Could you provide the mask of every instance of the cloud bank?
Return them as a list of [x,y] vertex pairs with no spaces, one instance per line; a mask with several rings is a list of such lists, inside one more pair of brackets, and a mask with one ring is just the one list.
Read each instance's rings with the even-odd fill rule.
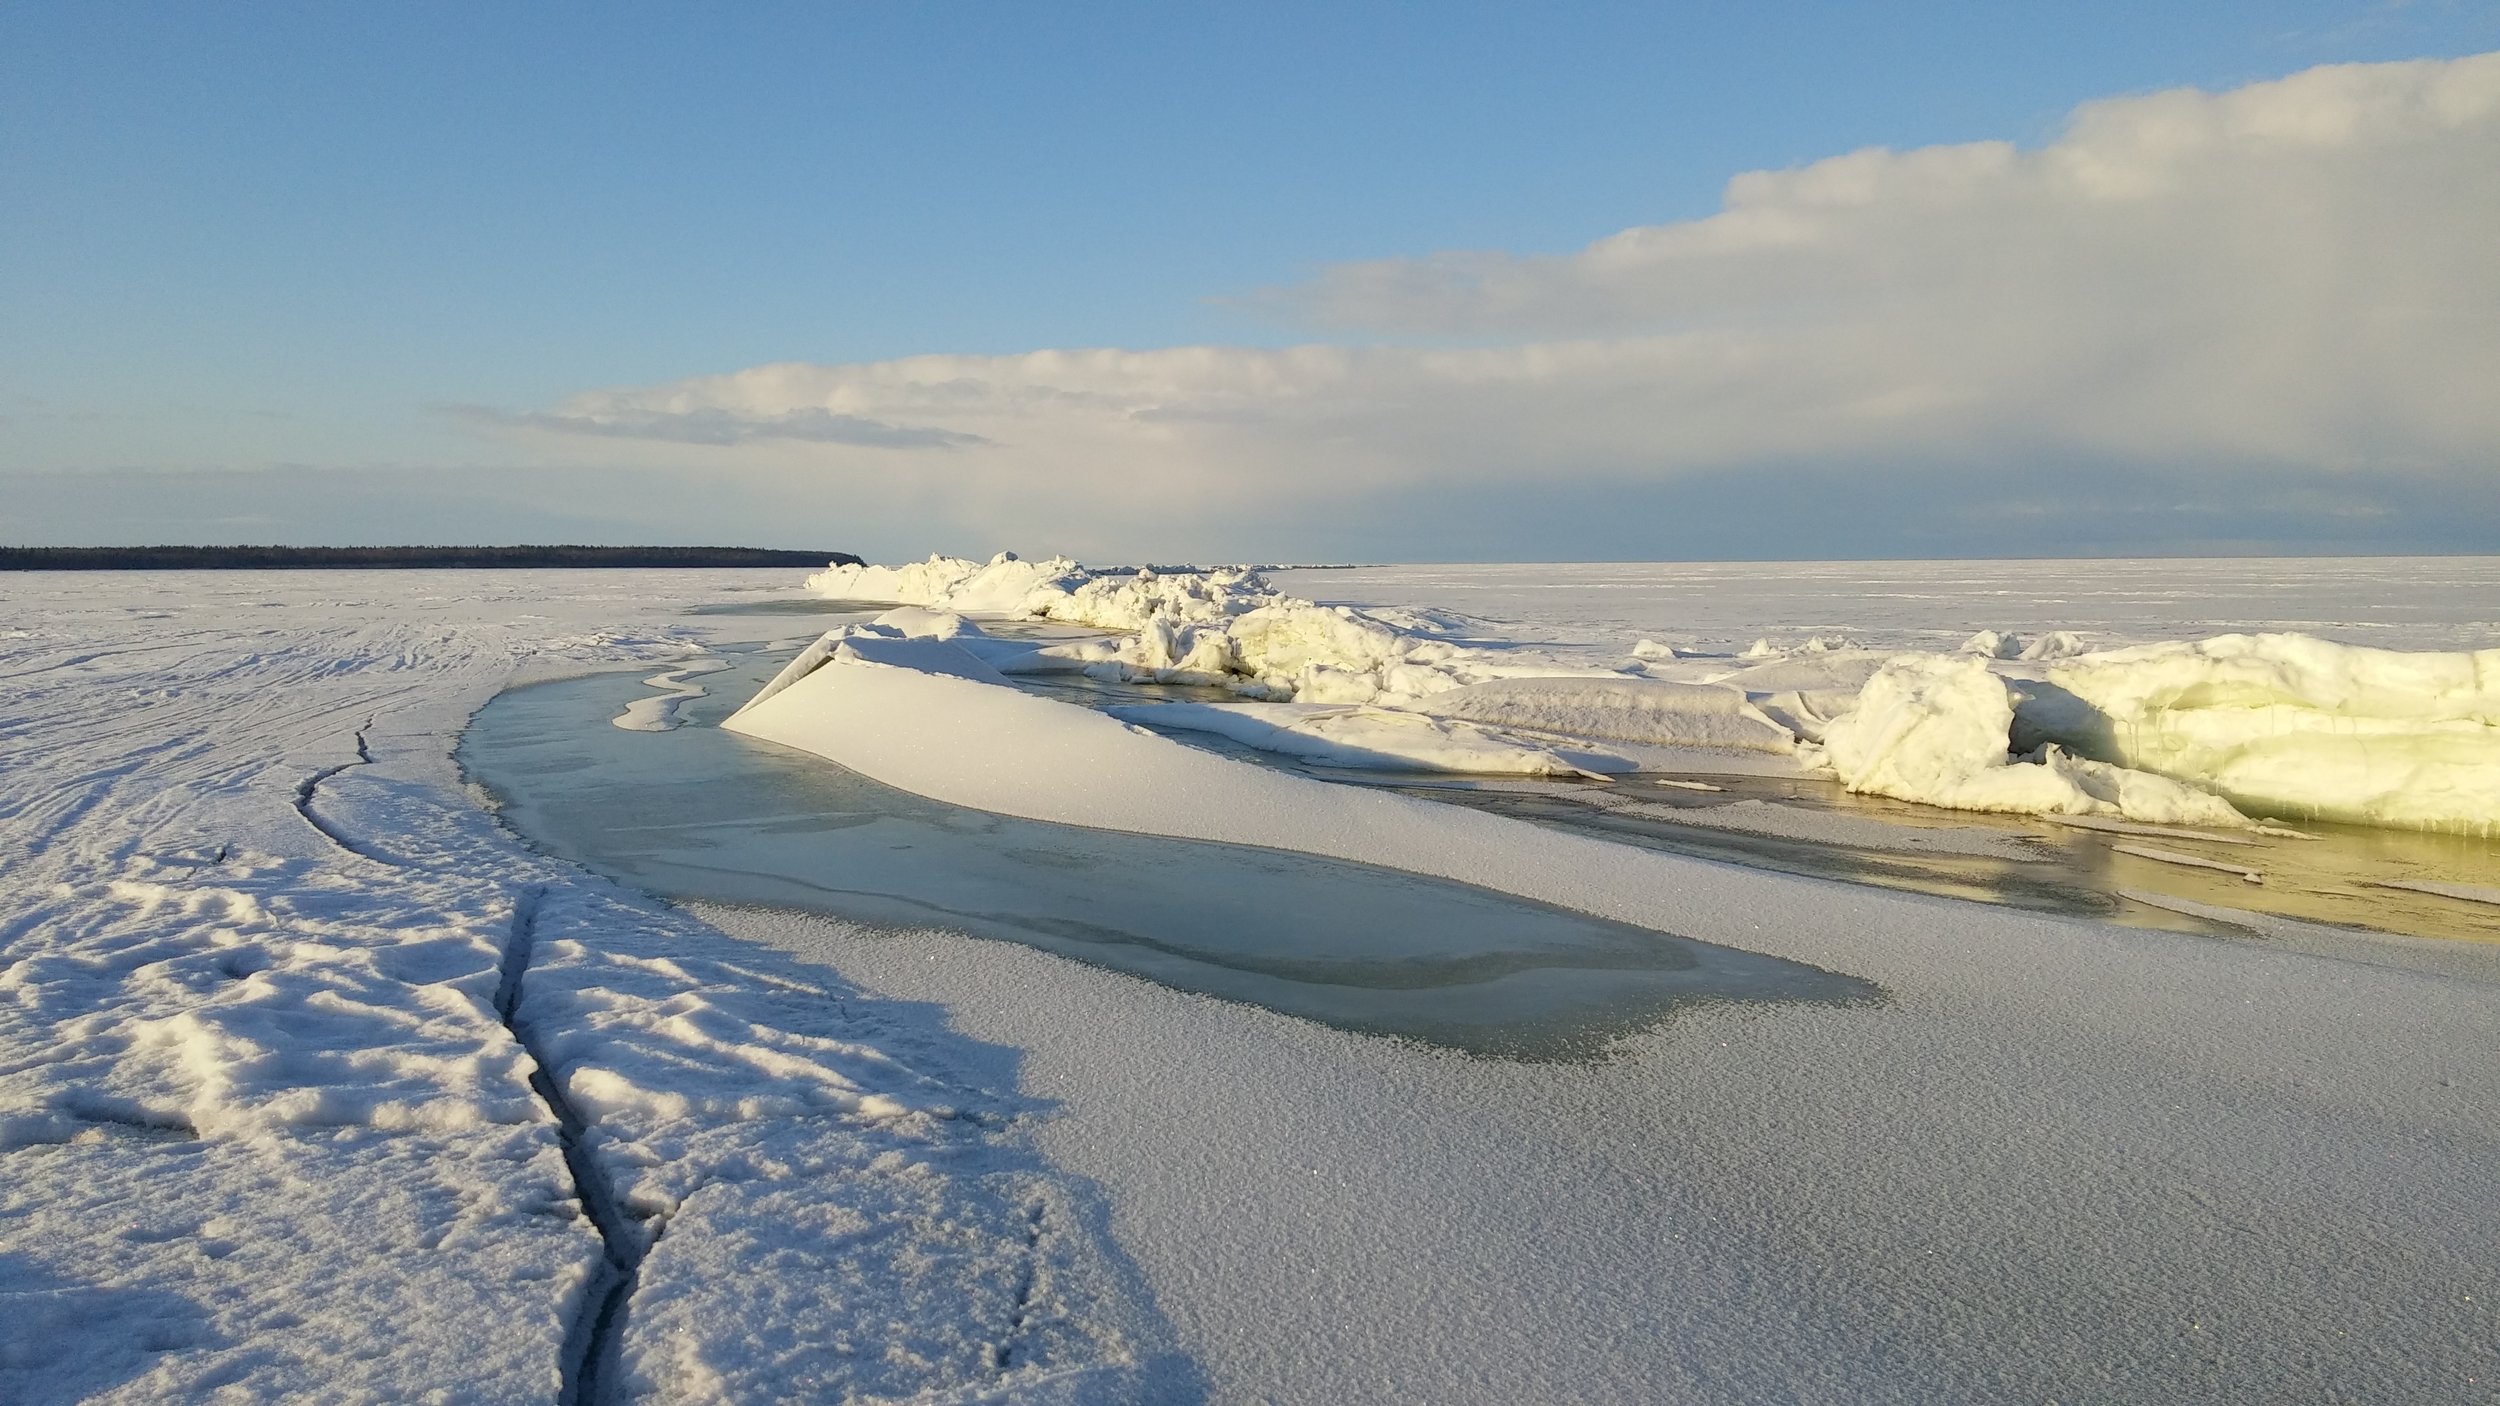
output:
[[2500,53],[2448,61],[2325,67],[2219,94],[2182,90],[2089,103],[2037,151],[1998,142],[1851,153],[1793,170],[1737,175],[1711,218],[1621,231],[1572,254],[1461,253],[1350,264],[1241,300],[1332,340],[1288,349],[1049,350],[1014,356],[929,356],[857,365],[780,364],[658,386],[594,391],[501,425],[557,459],[592,454],[837,485],[866,511],[920,514],[950,530],[1025,541],[1153,542],[1154,530],[1353,509],[1390,514],[1436,500],[1497,505],[1506,490],[1557,490],[1600,503],[1609,484],[1658,512],[1661,486],[1850,475],[1905,487],[1951,483],[1997,517],[2166,474],[2213,474],[2241,484],[2341,484],[2339,513],[2369,517],[2373,496],[2500,470]]
[[734,413],[717,406],[697,404],[675,409],[639,404],[618,404],[572,413],[511,413],[478,406],[449,406],[444,409],[462,418],[489,425],[550,431],[560,434],[652,440],[667,443],[723,446],[775,440],[899,449],[954,448],[986,443],[979,436],[927,426],[898,425],[863,416],[836,413],[814,405],[773,412]]

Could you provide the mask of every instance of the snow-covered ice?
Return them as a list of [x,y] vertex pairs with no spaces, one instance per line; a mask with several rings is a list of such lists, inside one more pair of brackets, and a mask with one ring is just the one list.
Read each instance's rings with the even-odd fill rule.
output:
[[[715,698],[688,707],[692,725],[661,740],[590,726],[635,689],[631,678],[588,677],[508,692],[479,713],[462,741],[463,765],[497,797],[503,817],[537,846],[628,884],[684,901],[770,904],[895,924],[934,923],[1337,1026],[1503,1057],[1582,1058],[1683,1004],[1707,1000],[1870,999],[1865,983],[1457,883],[1269,847],[1200,842],[1022,819],[944,804],[716,727],[738,682],[760,687],[772,659],[742,659]],[[1273,777],[1294,794],[1315,785],[1224,762],[1231,772]],[[1217,762],[1147,738],[1162,749]]]
[[487,818],[449,760],[462,721],[512,675],[686,659],[702,638],[677,612],[755,574],[307,573],[11,577],[0,643],[8,759],[0,822],[9,859],[0,1031],[0,1395],[9,1402],[216,1400],[734,1400],[1125,1399],[1161,1391],[1159,1327],[1100,1228],[1088,1189],[1041,1164],[1023,1131],[1032,1107],[989,1073],[990,1057],[937,1024],[530,851]]
[[[2130,929],[1721,865],[1231,759],[1040,690],[1046,684],[1195,687],[1173,710],[1334,761],[1505,774],[1523,792],[1610,784],[1536,777],[1528,755],[1617,776],[1855,775],[1911,792],[2061,785],[2048,808],[2119,843],[2260,873],[2276,836],[2243,820],[2333,812],[2435,830],[2482,794],[2498,564],[2004,565],[1968,580],[1904,567],[1423,569],[1258,576],[945,561],[816,587],[907,607],[808,644],[737,723],[913,791],[1008,815],[1316,854],[1439,876],[1873,984],[1881,1000],[1681,1006],[1595,1063],[1484,1060],[1340,1031],[969,937],[744,909],[672,907],[529,848],[493,819],[450,755],[468,716],[509,681],[628,667],[653,690],[617,722],[683,723],[703,661],[791,633],[789,616],[717,614],[783,581],[755,573],[301,573],[12,577],[0,614],[1,839],[0,1400],[877,1401],[2482,1400],[2500,1379],[2500,1048],[2489,1038],[2494,962],[2158,895],[2245,938]],[[1974,819],[1917,831],[1937,853],[1995,860],[2009,842]],[[2395,872],[2378,893],[2477,908],[2487,886]],[[1833,817],[1746,801],[1719,807],[1770,835],[1830,828]],[[2079,708],[2137,724],[2120,755],[2071,727]],[[1199,919],[1256,935],[1267,914],[1211,893]],[[608,727],[614,704],[582,722],[619,748],[687,738]],[[2314,769],[2328,799],[2266,789]],[[2259,730],[2325,762],[2265,758]]]
[[1427,696],[1417,708],[1432,716],[1528,729],[1553,735],[1674,747],[1718,748],[1785,753],[1793,751],[1798,740],[1791,730],[1770,719],[1743,691],[1724,687],[1641,678],[1599,679],[1576,677],[1524,678],[1465,686]]
[[2494,989],[2273,949],[1809,885],[1773,910],[1724,915],[1686,929],[1848,965],[1879,977],[1890,997],[1881,1007],[1724,1007],[1677,1018],[1597,1065],[1496,1064],[1381,1042],[1170,992],[1014,948],[954,938],[901,947],[803,917],[705,909],[718,926],[827,961],[888,997],[944,1003],[979,1037],[1024,1048],[1029,1086],[1065,1109],[1039,1132],[1053,1160],[1112,1189],[1116,1228],[1224,1402],[1747,1402],[2491,1400],[2499,1179],[2487,1023]]

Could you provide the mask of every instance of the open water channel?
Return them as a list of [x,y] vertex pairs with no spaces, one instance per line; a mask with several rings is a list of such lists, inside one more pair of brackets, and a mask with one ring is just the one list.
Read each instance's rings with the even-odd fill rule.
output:
[[461,765],[496,797],[504,822],[540,849],[660,897],[795,908],[897,929],[936,926],[1017,942],[1162,983],[1363,1032],[1414,1039],[1485,1055],[1539,1059],[1584,1057],[1692,1002],[1716,1000],[1869,1001],[1881,992],[1857,978],[1396,870],[1251,847],[1137,835],[998,816],[903,793],[808,754],[722,730],[717,725],[778,669],[788,651],[725,653],[731,667],[696,679],[707,692],[680,705],[674,731],[633,731],[610,725],[629,703],[652,696],[649,667],[512,688],[481,709],[461,741]]

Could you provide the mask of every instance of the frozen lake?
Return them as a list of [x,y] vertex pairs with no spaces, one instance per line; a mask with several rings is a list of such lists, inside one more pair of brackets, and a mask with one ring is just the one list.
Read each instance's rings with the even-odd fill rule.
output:
[[1410,606],[1421,603],[1513,627],[1507,635],[1623,646],[1640,637],[1729,651],[1760,637],[1848,636],[1875,648],[1949,649],[1978,630],[2075,631],[2099,643],[2187,639],[2237,632],[2292,631],[2357,645],[2413,651],[2500,647],[2500,557],[2375,558],[1507,564],[1415,565],[1273,572],[1278,589],[1332,604]]
[[[1530,855],[1483,880],[1607,896],[1614,922],[1352,864],[1012,821],[915,798],[707,726],[837,611],[770,573],[300,573],[24,578],[0,605],[0,667],[14,683],[0,829],[12,843],[0,1148],[0,1336],[0,1398],[33,1401],[390,1397],[415,1380],[468,1400],[553,1399],[597,1369],[651,1400],[999,1397],[1147,1403],[1866,1400],[2489,1400],[2500,1170],[2490,944],[2424,939],[2389,894],[2384,937],[2192,896],[2176,931],[2125,925],[2141,873],[2101,835],[1836,795],[1808,778],[1719,771],[1591,784],[1368,775],[1343,794]],[[2060,592],[2101,565],[2043,562],[1969,577],[2034,592],[2038,617],[1941,592],[1912,609],[1860,591],[1941,567],[1420,568],[1288,578],[1310,592],[1480,617],[1486,634],[1611,661],[1688,619],[1696,648],[1739,649],[1757,634],[2067,629],[2087,620]],[[2282,602],[2443,649],[2489,646],[2490,563],[2385,564],[2375,587],[2337,565],[2189,563],[2130,597],[2137,637],[2169,630],[2220,574],[2273,572]],[[2177,882],[2269,903],[2340,846],[2246,833],[2267,883],[2186,867]],[[643,681],[709,660],[674,732],[627,732],[607,719],[668,697]],[[514,837],[453,760],[467,732],[469,777],[503,773]],[[2253,598],[2231,624],[2289,624]]]

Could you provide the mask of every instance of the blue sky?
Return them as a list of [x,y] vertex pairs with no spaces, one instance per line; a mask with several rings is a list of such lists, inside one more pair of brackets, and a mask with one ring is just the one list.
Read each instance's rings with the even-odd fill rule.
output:
[[[1505,346],[1591,330],[1556,316],[1382,309],[1388,267],[1403,287],[1442,250],[1493,251],[1512,265],[1718,212],[1731,176],[1792,169],[1866,148],[2056,143],[2078,103],[2190,86],[2223,93],[2325,64],[2445,58],[2500,48],[2500,6],[12,6],[0,10],[0,472],[20,480],[0,540],[695,537],[865,546],[885,553],[1066,545],[1101,554],[1782,555],[1777,498],[1853,474],[1850,493],[1890,505],[1808,533],[1813,555],[1981,550],[1920,531],[1916,500],[1961,501],[1988,478],[1986,453],[1939,463],[1925,443],[1842,438],[1647,461],[1622,442],[1548,462],[1533,445],[1437,478],[1419,428],[1368,425],[1401,448],[1348,461],[1332,495],[1236,490],[1315,439],[1229,443],[1145,510],[1017,433],[970,429],[980,470],[847,460],[744,390],[723,413],[762,417],[773,444],[744,457],[681,431],[623,433],[604,399],[777,364],[1008,357],[1047,348]],[[2140,523],[2140,480],[2163,462],[2160,444],[2118,451],[2049,434],[1993,440],[1987,453],[2061,465],[2058,501],[2091,521],[2062,539],[2006,537],[2023,550],[2474,549],[2499,520],[2474,426],[2359,467],[2388,477],[2388,491],[2239,536]],[[2216,459],[2210,484],[2292,485],[2292,495],[2353,492],[2350,445],[2304,457],[2298,448],[2180,439],[2179,454]],[[1642,535],[1611,519],[1709,520],[1708,540]],[[1125,444],[1114,478],[1170,477],[1150,443]],[[1048,480],[1070,518],[1039,515],[1002,481]],[[1665,305],[1637,331],[1683,330],[1726,311]],[[2448,482],[2466,505],[2414,519],[2404,506]],[[2481,204],[2427,209],[2414,222],[2473,220]],[[1076,541],[1007,541],[1026,526]]]

